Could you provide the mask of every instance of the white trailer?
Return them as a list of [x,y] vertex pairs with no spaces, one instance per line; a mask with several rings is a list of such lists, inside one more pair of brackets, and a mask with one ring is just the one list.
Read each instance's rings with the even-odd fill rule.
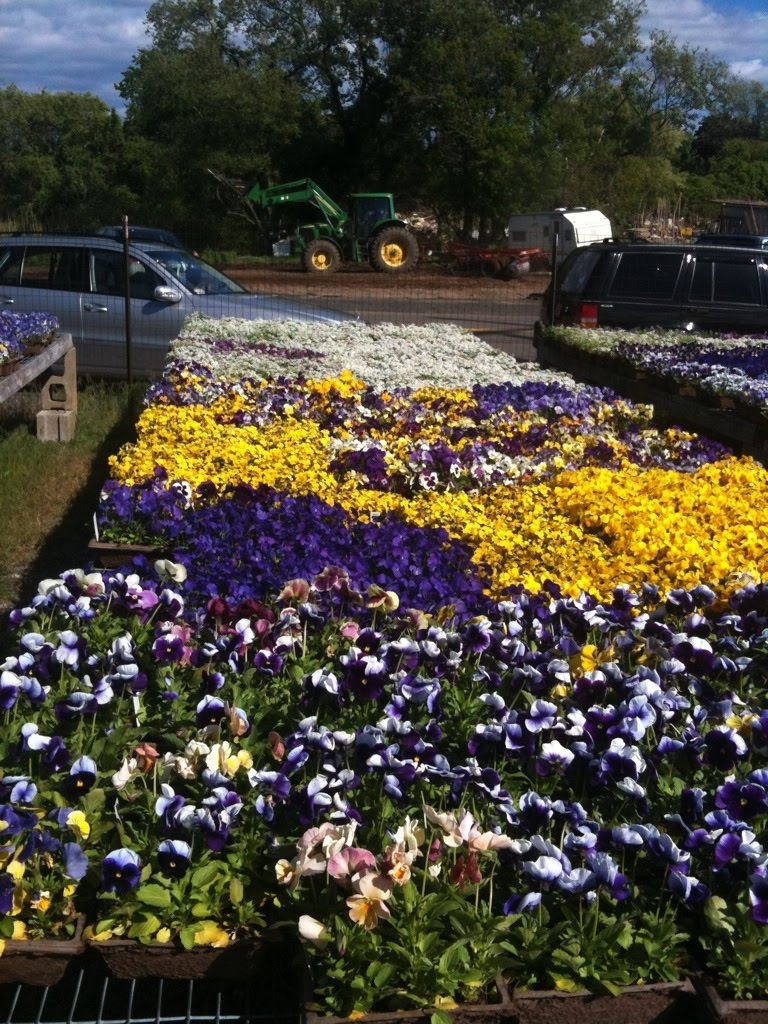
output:
[[582,246],[611,237],[612,231],[609,219],[598,210],[589,210],[583,207],[561,208],[536,213],[511,215],[508,224],[508,241],[510,245],[521,246],[528,248],[541,248],[551,253],[556,226],[559,230],[559,259],[563,258],[576,247]]

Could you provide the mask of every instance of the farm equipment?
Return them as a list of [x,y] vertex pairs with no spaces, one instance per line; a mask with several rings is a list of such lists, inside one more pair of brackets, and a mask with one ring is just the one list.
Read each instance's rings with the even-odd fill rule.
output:
[[457,272],[466,272],[491,277],[500,277],[506,280],[518,278],[533,270],[545,268],[549,259],[549,254],[542,248],[504,248],[497,246],[484,247],[479,244],[449,243],[449,257],[451,269]]
[[393,274],[411,270],[418,261],[419,253],[418,241],[405,222],[396,217],[392,193],[358,193],[351,195],[350,213],[346,212],[311,179],[305,179],[263,188],[254,186],[245,198],[253,204],[266,208],[295,203],[310,204],[321,212],[323,220],[300,224],[291,240],[291,250],[300,254],[304,270],[313,274],[331,274],[345,262],[368,262],[377,271]]

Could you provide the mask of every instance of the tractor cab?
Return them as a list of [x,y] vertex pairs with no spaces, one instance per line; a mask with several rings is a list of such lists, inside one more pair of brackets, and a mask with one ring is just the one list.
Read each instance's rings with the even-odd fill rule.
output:
[[394,204],[392,194],[388,193],[367,193],[363,194],[351,194],[350,199],[350,217],[352,238],[360,242],[367,242],[371,237],[379,224],[391,222],[395,220]]

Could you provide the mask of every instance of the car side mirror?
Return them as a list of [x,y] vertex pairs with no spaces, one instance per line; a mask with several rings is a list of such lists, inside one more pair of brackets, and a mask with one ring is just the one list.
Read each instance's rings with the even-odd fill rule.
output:
[[176,304],[180,302],[182,298],[181,293],[169,286],[160,285],[155,288],[153,298],[157,301],[169,304]]

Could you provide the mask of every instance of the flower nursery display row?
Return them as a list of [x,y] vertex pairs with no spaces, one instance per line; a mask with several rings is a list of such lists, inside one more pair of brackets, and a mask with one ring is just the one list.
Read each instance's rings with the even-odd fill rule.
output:
[[654,405],[654,422],[660,425],[678,425],[721,440],[742,453],[752,455],[764,463],[768,460],[768,421],[765,416],[768,381],[765,338],[732,338],[717,336],[695,336],[682,332],[607,330],[555,327],[538,330],[535,342],[539,363],[573,373],[580,380],[598,385],[609,385],[628,398]]
[[619,990],[626,985],[685,977],[696,957],[737,996],[764,991],[765,858],[760,836],[768,806],[768,715],[763,700],[768,593],[761,584],[738,589],[726,603],[704,586],[667,594],[618,588],[609,601],[566,598],[553,586],[535,596],[524,591],[461,624],[399,607],[395,593],[354,596],[343,572],[290,582],[268,603],[210,601],[204,610],[185,606],[178,566],[161,562],[145,575],[74,571],[44,582],[31,605],[12,614],[19,646],[3,660],[0,689],[4,714],[2,927],[8,937],[68,935],[83,914],[92,943],[118,937],[219,946],[291,921],[310,945],[316,1000],[330,1012],[491,1000],[499,974],[515,989]]
[[768,336],[754,337],[694,336],[685,332],[646,330],[642,331],[594,329],[558,327],[545,329],[545,336],[584,354],[612,361],[617,365],[681,385],[691,386],[713,397],[728,397],[764,410],[768,402]]
[[0,656],[0,823],[0,934],[10,940],[74,936],[80,921],[93,948],[128,938],[152,947],[223,949],[275,932],[300,936],[317,1012],[338,1016],[407,1008],[443,1021],[459,1006],[511,1005],[509,1018],[537,1020],[526,992],[617,994],[644,984],[678,985],[703,968],[729,999],[759,998],[767,988],[768,863],[761,839],[768,813],[766,471],[705,437],[650,427],[650,410],[560,375],[522,366],[455,329],[193,322],[174,346],[164,379],[149,389],[134,443],[114,455],[97,516],[101,538],[149,543],[163,554],[110,570],[76,568],[41,582],[37,595],[9,616],[15,643]]

